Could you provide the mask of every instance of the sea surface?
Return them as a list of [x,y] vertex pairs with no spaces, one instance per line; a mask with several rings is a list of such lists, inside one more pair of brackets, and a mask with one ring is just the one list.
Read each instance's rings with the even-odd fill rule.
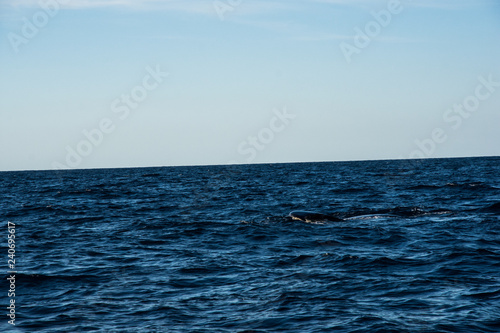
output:
[[[392,332],[500,332],[500,157],[482,158],[212,166],[51,171],[0,172],[0,216],[4,240],[0,243],[3,255],[2,312],[0,331],[7,332]],[[7,242],[9,221],[15,224],[16,314],[15,326],[8,323]],[[316,221],[312,223],[292,220],[288,215],[292,210],[311,210],[343,218],[341,222]]]

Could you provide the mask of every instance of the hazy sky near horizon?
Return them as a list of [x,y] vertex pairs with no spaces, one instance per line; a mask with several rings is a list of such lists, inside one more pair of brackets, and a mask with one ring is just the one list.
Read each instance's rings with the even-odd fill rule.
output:
[[271,1],[233,0],[208,1],[132,0],[28,0],[14,1],[0,0],[0,152],[0,171],[47,169],[318,161],[500,155],[500,0],[437,0],[409,1],[349,0]]

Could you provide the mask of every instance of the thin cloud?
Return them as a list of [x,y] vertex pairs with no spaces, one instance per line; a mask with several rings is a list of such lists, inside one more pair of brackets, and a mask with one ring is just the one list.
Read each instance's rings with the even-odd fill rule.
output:
[[373,39],[376,41],[384,43],[393,43],[397,44],[406,43],[421,43],[425,42],[425,40],[402,37],[394,36],[378,36]]
[[431,0],[423,0],[417,1],[407,2],[406,5],[413,7],[426,8],[434,9],[455,10],[466,9],[472,7],[484,6],[493,5],[499,3],[492,0],[476,0],[472,1],[464,0],[443,0],[439,1]]
[[[190,12],[194,12],[205,13],[214,11],[214,0],[114,0],[70,0],[64,4],[60,4],[62,8],[81,9],[94,8],[121,7],[135,9],[167,9],[182,10]],[[271,1],[249,0],[244,0],[236,5],[232,5],[236,9],[240,9],[251,12],[273,9],[286,9],[293,5],[306,6],[312,2],[317,3],[348,6],[354,6],[371,7],[388,4],[388,0],[309,0],[291,1],[279,0]],[[460,9],[468,7],[498,4],[498,1],[492,0],[442,0],[438,1],[432,0],[401,0],[401,5],[411,7],[435,8],[448,9]],[[39,0],[1,0],[0,5],[11,7],[39,7]],[[230,2],[223,1],[231,6]]]
[[[304,35],[292,38],[293,40],[306,42],[343,41],[351,41],[355,39],[355,35],[328,34],[327,34],[319,34],[315,35]],[[393,36],[378,36],[372,39],[384,43],[397,43],[395,44],[404,43],[411,43],[422,42],[421,40],[417,40],[408,38]]]
[[317,34],[315,35],[304,35],[295,37],[292,39],[297,41],[312,42],[317,42],[330,41],[351,40],[353,39],[353,36],[348,35],[330,34]]
[[[477,6],[481,6],[498,4],[498,1],[492,0],[442,0],[438,1],[434,0],[400,0],[401,6],[408,7],[427,8],[432,9],[455,10],[464,9]],[[389,0],[312,0],[313,2],[327,4],[347,6],[353,6],[365,8],[371,8],[382,5],[387,5]]]
[[355,7],[359,7],[364,9],[368,9],[374,7],[375,5],[386,4],[387,2],[388,1],[380,0],[312,0],[313,2],[321,4],[326,4],[342,6]]
[[[217,15],[215,7],[216,2],[211,0],[192,0],[188,1],[172,0],[70,0],[64,4],[60,4],[60,8],[76,10],[83,9],[116,8],[121,8],[133,10],[159,10],[184,12],[196,14]],[[221,1],[234,9],[228,12],[240,15],[255,14],[272,11],[290,9],[290,4],[285,1],[261,1],[250,0],[233,5],[229,2]],[[2,0],[0,5],[5,7],[20,8],[39,8],[39,0]]]
[[287,33],[297,29],[297,25],[290,22],[285,21],[273,20],[272,21],[266,20],[260,20],[240,19],[232,19],[231,22],[236,24],[248,26],[252,27],[271,31],[281,33]]
[[[71,9],[75,10],[82,9],[105,8],[125,8],[135,10],[152,10],[161,9],[180,10],[190,12],[197,12],[202,13],[213,12],[211,2],[203,1],[188,1],[166,0],[71,0],[64,3],[60,3],[60,8],[65,9]],[[30,8],[39,7],[39,0],[18,0],[16,1],[8,0],[1,3],[11,7],[23,7]]]

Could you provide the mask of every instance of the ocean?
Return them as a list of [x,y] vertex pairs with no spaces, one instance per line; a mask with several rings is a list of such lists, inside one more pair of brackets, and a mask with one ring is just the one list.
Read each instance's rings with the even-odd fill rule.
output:
[[[444,159],[171,167],[44,171],[0,172],[0,215],[3,227],[2,252],[4,256],[2,295],[3,313],[0,328],[1,332],[312,332],[500,332],[500,157]],[[287,216],[293,210],[307,210],[333,215],[342,221],[296,221]]]

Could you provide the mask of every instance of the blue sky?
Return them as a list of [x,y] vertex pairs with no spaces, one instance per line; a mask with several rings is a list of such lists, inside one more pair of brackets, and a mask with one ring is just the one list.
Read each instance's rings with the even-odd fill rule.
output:
[[319,161],[500,155],[500,2],[491,0],[419,1],[338,0],[280,1],[223,0],[217,1],[74,0],[4,1],[0,2],[0,115],[0,170],[28,170],[43,169]]

